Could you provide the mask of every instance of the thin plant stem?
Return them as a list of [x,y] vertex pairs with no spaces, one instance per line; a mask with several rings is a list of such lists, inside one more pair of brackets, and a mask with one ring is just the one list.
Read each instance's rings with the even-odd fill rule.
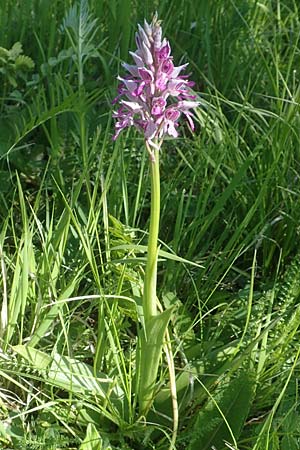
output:
[[159,161],[159,150],[160,146],[156,141],[154,151],[150,148],[148,142],[146,144],[150,159],[151,185],[151,200],[150,223],[148,243],[148,249],[144,283],[143,305],[144,323],[144,329],[140,332],[139,342],[140,354],[138,391],[140,414],[145,416],[149,410],[154,399],[156,382],[159,364],[161,358],[165,335],[172,310],[170,309],[158,314],[156,291],[157,281],[158,232],[159,234],[160,210],[160,184]]
[[149,319],[157,314],[156,294],[157,278],[157,267],[158,239],[160,216],[160,183],[159,160],[159,149],[151,150],[149,149],[149,145],[146,143],[150,156],[151,188],[151,202],[150,223],[148,245],[147,259],[144,283],[143,308],[146,331]]

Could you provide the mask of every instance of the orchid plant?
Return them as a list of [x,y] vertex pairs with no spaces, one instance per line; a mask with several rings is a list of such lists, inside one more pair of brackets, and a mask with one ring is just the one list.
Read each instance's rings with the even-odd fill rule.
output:
[[137,393],[139,402],[140,413],[146,415],[153,401],[158,370],[165,334],[172,310],[158,312],[156,294],[157,276],[158,240],[160,213],[160,189],[159,156],[163,141],[166,136],[178,137],[179,120],[182,115],[187,119],[190,129],[194,131],[193,115],[192,110],[199,105],[191,90],[194,83],[188,80],[188,75],[181,74],[188,65],[174,66],[169,41],[162,37],[162,29],[156,13],[151,23],[144,22],[144,27],[138,26],[136,37],[137,50],[130,53],[134,61],[133,65],[123,63],[123,67],[127,72],[127,76],[119,77],[118,96],[114,99],[113,104],[119,104],[118,109],[112,115],[116,119],[114,140],[117,139],[122,130],[132,126],[136,127],[144,136],[146,148],[149,154],[151,178],[151,202],[150,223],[147,258],[144,282],[143,303],[143,328],[139,337],[139,368]]

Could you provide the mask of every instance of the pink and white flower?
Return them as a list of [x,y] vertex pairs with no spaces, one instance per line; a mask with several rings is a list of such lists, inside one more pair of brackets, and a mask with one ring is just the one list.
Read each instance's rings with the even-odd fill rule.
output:
[[118,77],[121,83],[118,88],[118,96],[114,99],[113,104],[119,103],[120,107],[112,116],[116,119],[114,141],[118,137],[121,131],[127,127],[134,126],[142,132],[149,146],[158,147],[153,141],[157,140],[162,141],[166,135],[176,138],[178,134],[179,118],[184,114],[193,132],[194,128],[193,115],[192,110],[199,105],[190,88],[195,84],[188,80],[188,75],[179,75],[189,64],[174,67],[170,44],[164,37],[162,41],[162,30],[156,14],[151,23],[144,22],[144,29],[139,24],[136,36],[137,51],[130,53],[134,61],[135,65],[122,64],[129,74],[124,77]]

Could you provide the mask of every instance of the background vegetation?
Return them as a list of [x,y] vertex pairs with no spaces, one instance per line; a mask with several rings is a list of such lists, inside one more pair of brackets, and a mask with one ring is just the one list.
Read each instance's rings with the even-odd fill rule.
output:
[[176,449],[292,450],[300,448],[299,374],[300,268],[299,236],[300,232],[300,111],[299,107],[300,27],[299,6],[297,0],[184,0],[168,1],[101,0],[2,0],[0,7],[0,233],[1,294],[0,353],[0,447],[6,449],[71,449],[90,450],[113,449],[168,449],[172,433],[172,408],[166,359],[162,363],[155,406],[146,420],[138,416],[133,389],[135,378],[135,351],[149,213],[149,186],[147,156],[141,138],[131,129],[113,144],[112,106],[121,60],[130,61],[128,50],[134,50],[134,32],[145,16],[150,21],[155,8],[162,19],[164,32],[171,43],[176,64],[187,60],[201,100],[194,136],[182,126],[180,139],[165,142],[162,154],[162,195],[161,250],[159,266],[159,300],[164,307],[175,305],[170,331],[176,373],[180,418]]

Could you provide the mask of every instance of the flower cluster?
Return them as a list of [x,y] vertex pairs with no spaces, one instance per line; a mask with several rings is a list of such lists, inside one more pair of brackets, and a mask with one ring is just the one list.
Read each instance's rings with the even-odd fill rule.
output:
[[188,80],[188,75],[179,75],[186,68],[187,64],[176,67],[174,66],[169,42],[162,38],[162,30],[156,14],[150,25],[145,20],[143,29],[139,24],[136,36],[137,51],[130,53],[134,61],[134,65],[123,63],[123,67],[127,70],[128,76],[118,77],[120,81],[118,89],[118,96],[114,99],[113,104],[119,103],[119,109],[112,114],[116,120],[114,140],[118,137],[122,130],[130,126],[135,126],[142,132],[149,145],[156,147],[155,141],[162,140],[165,135],[177,137],[178,120],[182,114],[186,117],[192,130],[194,130],[191,110],[199,105],[190,89],[195,84]]

